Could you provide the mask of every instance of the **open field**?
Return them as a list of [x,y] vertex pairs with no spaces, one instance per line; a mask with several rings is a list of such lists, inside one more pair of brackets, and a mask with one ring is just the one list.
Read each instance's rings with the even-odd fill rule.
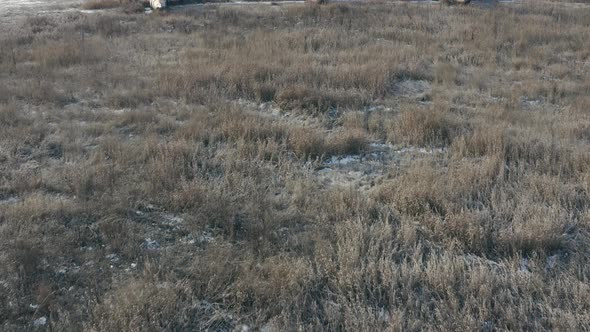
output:
[[12,15],[0,24],[0,307],[0,330],[176,331],[183,330],[236,331],[419,331],[590,330],[590,6],[577,4],[525,2],[508,6],[453,6],[376,3],[365,4],[250,6],[195,6],[150,14],[127,14],[117,9],[91,13],[69,10],[33,15]]

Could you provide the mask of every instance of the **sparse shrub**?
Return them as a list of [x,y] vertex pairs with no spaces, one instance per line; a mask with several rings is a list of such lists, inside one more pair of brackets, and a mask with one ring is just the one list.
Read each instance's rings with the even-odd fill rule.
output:
[[444,146],[450,144],[455,136],[458,130],[457,126],[454,122],[444,111],[431,109],[427,110],[419,109],[405,110],[400,114],[398,119],[393,124],[388,133],[388,140],[397,144],[401,143],[424,146],[426,145],[437,146]]
[[300,128],[292,131],[289,137],[289,145],[297,155],[304,158],[308,157],[311,158],[315,158],[320,157],[325,155],[327,151],[325,142],[324,137],[320,134],[311,129]]
[[440,63],[435,66],[435,81],[440,84],[448,85],[453,84],[457,84],[458,75],[456,67],[451,64],[447,63]]
[[299,85],[295,85],[282,89],[276,97],[275,100],[281,108],[288,110],[295,110],[299,109],[314,112],[326,112],[333,109],[340,108],[349,108],[360,107],[365,104],[365,100],[362,96],[352,93],[344,91],[320,91]]
[[98,15],[90,21],[90,29],[94,31],[91,32],[97,32],[101,35],[107,37],[111,37],[124,34],[127,30],[127,26],[122,22],[123,18],[119,16],[103,15]]
[[33,49],[32,54],[33,60],[45,67],[67,67],[82,64],[92,64],[104,58],[107,54],[107,49],[103,40],[98,38],[92,38],[90,39],[75,39],[64,42],[55,42],[43,45]]
[[359,154],[367,149],[368,145],[368,141],[366,136],[363,131],[357,130],[352,130],[350,131],[341,131],[333,135],[329,136],[327,140],[330,147],[330,149],[333,154],[346,155],[354,155]]
[[15,127],[24,126],[30,125],[32,121],[26,117],[23,111],[19,109],[16,103],[11,103],[7,104],[0,104],[0,127],[7,126]]
[[420,216],[426,214],[433,213],[443,215],[446,213],[446,209],[437,189],[443,189],[438,185],[440,176],[437,172],[430,167],[426,166],[414,169],[394,183],[386,184],[379,189],[378,198],[384,201],[393,203],[394,208],[403,213],[412,216]]
[[256,94],[256,98],[258,102],[269,102],[275,100],[276,90],[273,86],[266,84],[262,84],[258,86]]
[[287,109],[305,109],[313,111],[326,111],[336,106],[335,105],[332,100],[330,100],[329,96],[323,95],[317,91],[300,85],[295,86],[291,86],[284,89],[277,95],[276,100],[280,107]]
[[88,329],[98,331],[129,330],[137,331],[142,330],[172,330],[182,328],[182,316],[190,313],[180,309],[179,305],[183,302],[178,301],[178,296],[182,294],[179,290],[177,285],[171,282],[163,280],[150,280],[153,276],[148,275],[140,279],[130,279],[105,297],[105,301],[96,307],[93,313],[94,320]]
[[101,236],[101,240],[108,246],[109,250],[122,255],[129,259],[136,259],[140,252],[141,240],[139,242],[137,228],[132,221],[127,219],[112,217],[106,217],[98,222],[98,228]]

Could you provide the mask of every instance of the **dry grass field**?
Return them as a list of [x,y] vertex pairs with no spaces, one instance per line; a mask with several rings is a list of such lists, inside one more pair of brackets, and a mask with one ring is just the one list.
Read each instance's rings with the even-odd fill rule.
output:
[[544,331],[588,331],[590,321],[590,7],[531,2],[522,5],[452,6],[376,3],[364,4],[196,7],[191,10],[134,14],[115,9],[93,13],[66,12],[31,16],[0,28],[0,331],[43,329],[55,331],[382,331]]

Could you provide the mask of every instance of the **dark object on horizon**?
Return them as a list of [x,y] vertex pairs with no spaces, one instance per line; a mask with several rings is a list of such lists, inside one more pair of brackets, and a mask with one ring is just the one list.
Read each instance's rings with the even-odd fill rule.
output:
[[[440,1],[442,4],[453,5],[459,4],[462,5],[466,5],[470,3],[472,1],[470,0],[442,0]],[[439,0],[435,0],[433,1],[437,1]]]

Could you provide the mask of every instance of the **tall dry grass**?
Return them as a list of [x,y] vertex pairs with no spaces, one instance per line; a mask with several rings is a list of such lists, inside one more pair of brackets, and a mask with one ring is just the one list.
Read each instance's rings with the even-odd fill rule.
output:
[[[46,329],[103,331],[122,330],[353,330],[421,331],[426,330],[589,330],[589,195],[588,118],[590,16],[587,9],[541,4],[457,7],[371,3],[316,6],[212,7],[193,12],[164,12],[153,15],[127,15],[118,12],[54,14],[26,20],[0,32],[0,76],[0,330],[31,330],[37,318],[46,317]],[[367,190],[320,181],[331,158],[351,155],[374,163],[374,143],[391,143],[390,157],[381,164],[383,172]],[[372,168],[343,168],[345,176],[366,176]]]

